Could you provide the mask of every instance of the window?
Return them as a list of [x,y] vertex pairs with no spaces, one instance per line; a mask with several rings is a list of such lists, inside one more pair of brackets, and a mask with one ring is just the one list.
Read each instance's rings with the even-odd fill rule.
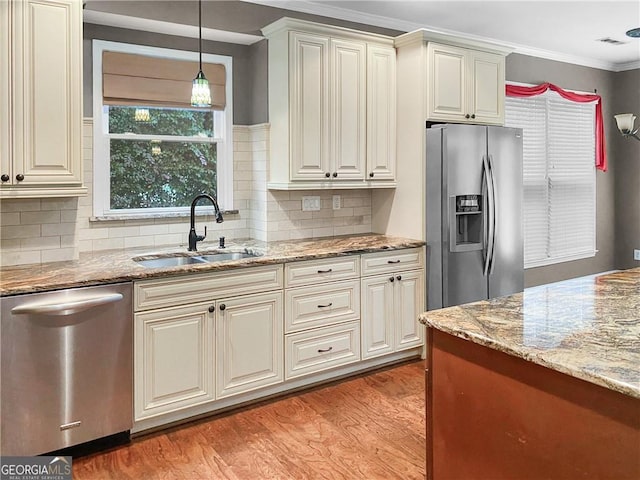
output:
[[507,97],[505,104],[505,126],[523,128],[524,231],[525,241],[524,246],[525,268],[540,266],[595,256],[595,160],[594,103],[576,103],[564,99],[554,92],[548,91],[541,95],[530,97]]
[[132,217],[159,213],[178,213],[187,211],[193,198],[200,193],[214,193],[222,209],[232,209],[233,157],[231,86],[231,57],[203,54],[203,71],[212,84],[213,109],[194,108],[189,105],[191,82],[198,69],[198,53],[100,41],[93,41],[94,78],[94,216],[101,217],[128,215]]

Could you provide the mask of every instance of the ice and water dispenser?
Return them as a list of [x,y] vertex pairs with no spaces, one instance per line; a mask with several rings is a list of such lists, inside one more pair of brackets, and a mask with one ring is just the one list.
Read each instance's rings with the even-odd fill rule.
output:
[[465,195],[450,196],[450,219],[449,223],[450,233],[450,251],[455,252],[460,252],[478,250],[482,250],[483,234],[483,227],[482,196],[478,194],[465,194]]

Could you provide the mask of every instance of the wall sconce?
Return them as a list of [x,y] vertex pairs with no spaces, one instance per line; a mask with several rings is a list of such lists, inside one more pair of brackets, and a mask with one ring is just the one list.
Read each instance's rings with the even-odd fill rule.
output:
[[631,137],[639,141],[640,141],[640,137],[637,135],[638,131],[637,127],[634,131],[634,124],[636,116],[630,113],[626,114],[619,114],[614,116],[618,128],[623,136],[627,138]]

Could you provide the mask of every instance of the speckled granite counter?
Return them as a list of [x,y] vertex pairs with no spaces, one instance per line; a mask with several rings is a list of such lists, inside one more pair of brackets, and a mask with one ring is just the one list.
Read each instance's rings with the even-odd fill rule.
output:
[[96,285],[141,279],[146,279],[191,273],[226,270],[251,266],[274,264],[352,254],[418,247],[425,245],[423,241],[380,235],[346,236],[267,243],[253,240],[232,242],[227,242],[227,247],[224,252],[247,251],[261,256],[239,260],[211,263],[194,264],[174,267],[150,268],[137,264],[132,258],[156,258],[178,254],[183,255],[199,255],[220,251],[202,244],[200,251],[191,253],[186,251],[186,246],[172,249],[140,249],[109,251],[81,254],[79,260],[0,268],[0,296],[19,294],[82,286]]
[[585,277],[527,289],[524,293],[422,313],[420,322],[441,331],[529,361],[636,398],[640,398],[640,267],[605,275]]

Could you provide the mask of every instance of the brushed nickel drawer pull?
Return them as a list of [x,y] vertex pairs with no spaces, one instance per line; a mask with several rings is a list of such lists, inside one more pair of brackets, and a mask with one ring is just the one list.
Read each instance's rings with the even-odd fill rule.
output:
[[318,270],[317,273],[320,274],[327,273],[331,273],[332,271],[332,269],[330,268],[327,270]]
[[82,421],[76,421],[74,422],[69,423],[61,425],[60,426],[60,431],[62,431],[74,428],[81,426]]
[[390,264],[396,264],[401,262],[401,260],[388,260],[387,263]]
[[325,305],[318,305],[318,308],[325,308],[330,307],[332,306],[332,302],[329,303]]
[[326,353],[331,351],[333,347],[332,346],[326,349],[318,349],[317,353]]

